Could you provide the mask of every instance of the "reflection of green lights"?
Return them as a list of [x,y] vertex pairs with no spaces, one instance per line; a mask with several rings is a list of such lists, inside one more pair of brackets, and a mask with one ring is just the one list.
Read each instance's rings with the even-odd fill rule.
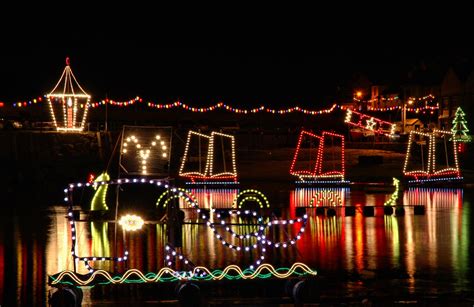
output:
[[110,257],[110,243],[108,237],[108,224],[105,222],[91,222],[92,247],[92,253],[95,255],[101,255],[101,257]]
[[460,259],[453,264],[453,268],[458,269],[464,278],[467,278],[467,276],[469,265],[469,251],[470,245],[469,241],[470,229],[470,215],[471,217],[470,208],[470,203],[466,201],[466,203],[462,204],[463,200],[462,196],[462,192],[458,191],[461,195],[458,196],[458,202],[459,210],[462,210],[462,213],[460,212],[457,213],[460,219],[457,224],[461,223],[461,233],[455,236],[460,238],[460,243],[458,246],[459,253],[457,258]]
[[392,234],[392,251],[393,255],[392,257],[396,263],[397,260],[398,261],[400,254],[400,245],[399,230],[398,221],[397,217],[393,216],[384,216],[385,222],[386,231]]

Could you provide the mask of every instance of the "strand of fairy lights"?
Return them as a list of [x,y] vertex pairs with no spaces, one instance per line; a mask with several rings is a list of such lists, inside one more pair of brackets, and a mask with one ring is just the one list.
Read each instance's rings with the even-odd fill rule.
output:
[[[304,114],[317,115],[331,113],[336,108],[344,110],[348,108],[346,106],[338,104],[333,104],[330,109],[315,110],[307,109],[302,107],[296,106],[283,109],[274,109],[264,106],[249,109],[241,108],[236,108],[230,105],[220,102],[214,105],[203,107],[193,107],[179,101],[173,102],[174,103],[161,104],[150,101],[144,104],[148,107],[158,109],[166,109],[181,108],[187,111],[203,113],[218,110],[223,110],[240,114],[248,114],[264,112],[274,114],[286,114],[296,112],[300,112]],[[94,102],[89,103],[90,107],[95,108],[106,105],[121,107],[131,106],[137,103],[144,103],[145,100],[139,96],[125,101],[118,101],[110,99],[104,99]],[[41,103],[43,99],[42,95],[35,98],[23,101],[19,101],[11,103],[12,107],[17,108],[23,108]],[[378,112],[382,112],[400,110],[405,107],[401,105],[386,107],[376,107],[368,106],[368,111]],[[418,112],[426,110],[439,110],[439,105],[434,106],[406,107],[406,111],[418,113]],[[422,98],[410,98],[411,101],[419,100]],[[80,107],[83,108],[85,104],[81,104]]]
[[[71,280],[76,284],[80,286],[86,286],[92,284],[96,278],[100,280],[105,279],[108,283],[117,284],[121,284],[126,283],[133,278],[133,282],[136,282],[135,277],[144,283],[152,283],[183,280],[204,280],[243,279],[248,280],[265,278],[265,271],[277,278],[284,279],[289,277],[295,274],[300,275],[307,275],[316,276],[317,272],[313,270],[303,263],[298,262],[293,264],[290,268],[281,268],[277,269],[269,263],[262,264],[254,270],[243,270],[239,267],[235,265],[230,265],[221,270],[216,270],[212,271],[207,268],[202,266],[198,266],[194,268],[189,276],[182,276],[179,272],[167,267],[161,269],[156,273],[143,274],[140,270],[134,269],[127,270],[122,276],[113,276],[108,272],[104,270],[96,270],[86,279],[72,271],[64,271],[56,276],[50,276],[52,286],[53,285]],[[198,274],[202,271],[205,274]],[[166,278],[167,275],[172,278]],[[302,271],[299,274],[298,270]]]
[[267,207],[265,208],[270,208],[270,204],[266,196],[261,192],[255,189],[248,189],[241,191],[234,200],[234,201],[232,205],[233,208],[241,208],[246,201],[256,201],[259,205],[262,208]]

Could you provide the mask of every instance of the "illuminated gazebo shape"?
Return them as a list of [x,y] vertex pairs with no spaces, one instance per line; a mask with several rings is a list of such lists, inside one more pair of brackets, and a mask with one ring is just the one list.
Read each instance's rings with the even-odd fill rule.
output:
[[[321,135],[317,135],[307,131],[302,130],[300,134],[298,142],[291,166],[290,167],[290,174],[297,177],[302,181],[312,180],[321,181],[345,181],[345,167],[344,148],[345,144],[343,135],[336,134],[331,132],[323,131]],[[303,169],[297,166],[304,160],[302,152],[302,145],[305,139],[311,144],[313,142],[317,144],[313,149],[309,148],[309,167],[307,164]],[[334,155],[336,147],[340,147],[340,151],[337,153],[337,157],[332,157],[333,160],[336,159],[338,160],[337,166],[331,168],[325,158],[330,150]],[[324,146],[330,139],[333,144],[335,139],[338,141],[336,146],[328,150],[328,146]]]
[[[191,179],[191,181],[200,180],[206,181],[211,180],[230,180],[236,182],[237,178],[237,172],[235,152],[235,140],[234,136],[214,131],[209,135],[190,130],[188,133],[185,149],[179,172],[180,177],[185,177]],[[226,148],[230,155],[226,157]]]
[[69,58],[66,58],[66,65],[60,78],[53,90],[47,95],[48,101],[53,122],[58,131],[78,132],[83,131],[87,116],[91,96],[85,92],[83,88],[79,84],[70,67],[70,63]]

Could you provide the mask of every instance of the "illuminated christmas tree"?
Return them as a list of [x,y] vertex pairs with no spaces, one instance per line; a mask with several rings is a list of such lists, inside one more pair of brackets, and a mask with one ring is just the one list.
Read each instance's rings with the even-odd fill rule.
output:
[[459,142],[470,142],[471,140],[471,136],[467,134],[469,130],[466,125],[467,121],[464,119],[465,114],[459,106],[455,114],[455,118],[453,119],[451,133],[452,131],[453,135],[452,139],[453,139]]

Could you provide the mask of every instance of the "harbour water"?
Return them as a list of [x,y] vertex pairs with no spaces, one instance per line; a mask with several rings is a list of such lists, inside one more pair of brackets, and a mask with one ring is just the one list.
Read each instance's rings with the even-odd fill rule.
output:
[[[317,215],[314,208],[306,208],[309,220],[301,239],[286,248],[268,248],[264,261],[277,267],[288,266],[295,262],[302,262],[318,271],[318,278],[326,282],[321,295],[329,300],[348,299],[360,300],[366,297],[388,297],[393,301],[421,298],[472,298],[474,269],[470,257],[474,250],[472,222],[474,215],[470,207],[474,199],[473,190],[451,189],[411,189],[401,192],[397,203],[405,207],[405,215],[384,215],[382,207],[375,209],[375,216],[364,216],[361,210],[356,210],[355,216],[344,216],[343,206],[382,206],[391,193],[369,193],[346,188],[328,189],[313,189],[299,188],[274,191],[270,186],[260,190],[268,195],[271,209],[261,210],[262,215],[276,214],[284,218],[296,217],[298,207],[308,206],[315,195],[319,195],[313,206],[336,206],[336,216]],[[0,216],[0,306],[45,306],[52,289],[47,283],[48,276],[67,269],[73,269],[73,261],[70,255],[71,237],[66,216],[67,208],[63,205],[53,205],[44,209],[7,208]],[[119,230],[115,238],[115,224],[111,222],[93,222],[78,222],[77,230],[78,254],[111,256],[127,247],[130,254],[127,268],[137,268],[144,272],[156,272],[165,265],[164,248],[167,241],[165,225],[148,220],[139,232],[125,233]],[[183,230],[183,253],[196,264],[215,269],[234,264],[247,268],[258,255],[254,253],[244,254],[223,246],[205,224],[199,223],[194,209],[189,209],[182,203],[185,219]],[[230,208],[238,190],[234,189],[216,190],[198,190],[193,190],[202,208]],[[268,236],[276,240],[284,240],[297,232],[300,225],[288,225],[275,228]],[[84,289],[84,305],[94,305],[98,303],[91,294],[92,289]],[[425,205],[425,214],[414,214],[414,206]],[[96,268],[111,269],[111,264],[97,263]],[[81,264],[77,264],[78,272],[87,273],[86,268]],[[235,226],[236,231],[248,229],[252,226]],[[124,263],[118,269],[125,269]]]

